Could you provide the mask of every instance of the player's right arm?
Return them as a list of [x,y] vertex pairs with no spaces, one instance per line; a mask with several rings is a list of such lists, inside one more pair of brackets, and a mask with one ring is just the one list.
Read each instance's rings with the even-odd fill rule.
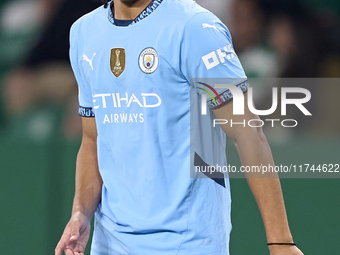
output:
[[76,171],[76,178],[75,193],[71,218],[67,225],[61,238],[55,250],[55,255],[61,255],[64,250],[66,255],[83,255],[90,235],[90,223],[96,209],[100,201],[101,196],[102,180],[98,169],[97,152],[97,132],[95,118],[88,118],[82,117],[83,135],[82,141],[77,158]]

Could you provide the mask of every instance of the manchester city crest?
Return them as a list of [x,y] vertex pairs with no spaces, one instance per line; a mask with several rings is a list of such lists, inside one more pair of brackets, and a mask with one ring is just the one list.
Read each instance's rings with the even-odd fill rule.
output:
[[147,48],[140,54],[139,61],[139,65],[142,71],[147,74],[151,74],[152,73],[157,69],[159,61],[158,56],[158,55],[155,49],[151,48]]

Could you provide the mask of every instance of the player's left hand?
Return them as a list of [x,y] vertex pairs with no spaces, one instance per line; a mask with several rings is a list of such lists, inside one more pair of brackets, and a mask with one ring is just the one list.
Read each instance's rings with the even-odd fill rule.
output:
[[270,247],[269,245],[270,255],[303,255],[302,251],[298,248],[295,246],[284,246],[286,245],[281,246],[275,245],[271,245]]

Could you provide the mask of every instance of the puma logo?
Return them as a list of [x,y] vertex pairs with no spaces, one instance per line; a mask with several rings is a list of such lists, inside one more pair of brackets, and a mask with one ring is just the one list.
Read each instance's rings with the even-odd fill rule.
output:
[[91,59],[88,58],[86,54],[83,54],[83,60],[87,61],[87,63],[88,61],[90,65],[92,70],[94,70],[92,62],[93,59],[96,54],[95,52]]
[[204,23],[202,24],[203,28],[212,28],[219,32],[219,31],[216,26],[216,22],[214,19],[214,23],[215,24],[211,25],[207,23]]

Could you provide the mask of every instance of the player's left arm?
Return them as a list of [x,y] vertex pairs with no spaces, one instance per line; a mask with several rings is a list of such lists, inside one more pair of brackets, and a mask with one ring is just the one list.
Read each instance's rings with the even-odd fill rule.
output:
[[[246,178],[259,207],[263,220],[266,232],[268,243],[293,243],[293,238],[288,223],[280,181],[277,174],[275,175],[271,174],[263,175],[259,178],[250,174],[246,174]],[[274,166],[274,162],[271,150],[264,134],[261,128],[249,127],[245,127],[241,125],[230,127],[230,125],[221,125],[221,127],[235,145],[241,160],[242,166],[251,166],[270,165]],[[231,101],[221,107],[212,111],[217,119],[233,119],[234,122],[241,122],[250,120],[259,119],[259,117],[250,112],[245,105],[245,115],[239,116],[233,114],[233,103]],[[296,246],[284,245],[269,245],[270,255],[301,255],[303,254]]]

